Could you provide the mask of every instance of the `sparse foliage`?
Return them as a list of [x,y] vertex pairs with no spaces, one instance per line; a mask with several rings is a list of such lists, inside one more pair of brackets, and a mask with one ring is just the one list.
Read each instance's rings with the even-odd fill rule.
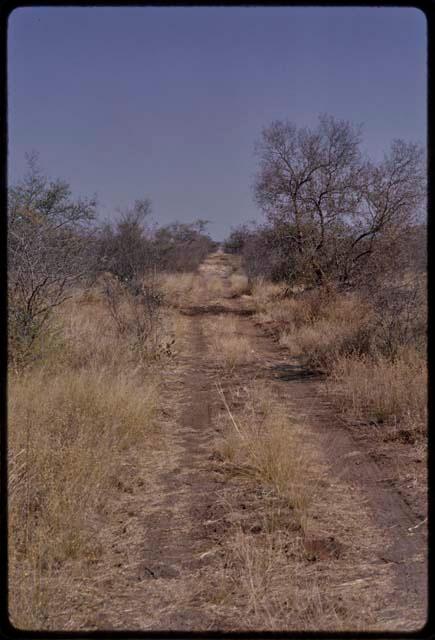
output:
[[195,271],[208,254],[215,248],[215,244],[206,232],[207,221],[200,219],[195,222],[190,224],[177,222],[161,227],[156,231],[154,239],[155,248],[161,270],[171,272],[178,272]]
[[25,360],[42,331],[53,308],[65,301],[70,296],[72,285],[89,275],[93,268],[93,253],[91,249],[90,224],[95,216],[96,200],[73,200],[69,185],[59,180],[49,181],[38,168],[36,155],[28,157],[28,170],[23,180],[9,190],[8,199],[8,303],[10,357],[18,362]]
[[118,219],[103,229],[100,243],[102,264],[109,273],[103,278],[103,289],[106,303],[120,334],[128,333],[132,338],[132,343],[142,356],[147,357],[156,355],[158,348],[157,328],[161,318],[162,293],[159,288],[157,278],[158,256],[150,227],[146,225],[146,218],[151,214],[151,203],[149,199],[137,200],[132,208],[120,213]]
[[104,226],[101,233],[100,242],[100,252],[101,268],[111,273],[121,280],[127,287],[134,290],[139,286],[139,281],[144,274],[155,268],[156,257],[151,238],[151,231],[146,225],[146,218],[151,214],[151,202],[147,198],[135,202],[132,208],[119,212],[118,218],[113,222]]
[[293,255],[292,277],[321,285],[331,279],[350,283],[355,278],[362,278],[365,273],[387,269],[393,260],[383,260],[386,239],[397,247],[405,239],[409,229],[417,220],[425,195],[424,154],[419,146],[398,140],[394,141],[388,154],[378,163],[365,159],[360,150],[361,130],[344,121],[339,121],[329,116],[321,116],[317,129],[297,128],[293,123],[277,121],[264,130],[257,151],[260,157],[260,167],[255,186],[256,199],[273,231],[282,234],[287,246],[287,254]]

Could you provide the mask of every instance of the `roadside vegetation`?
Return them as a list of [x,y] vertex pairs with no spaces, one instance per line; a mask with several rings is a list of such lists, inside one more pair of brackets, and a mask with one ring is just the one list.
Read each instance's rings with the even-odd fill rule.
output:
[[[302,359],[306,366],[327,375],[327,387],[338,405],[347,416],[360,420],[395,426],[403,438],[407,432],[410,439],[424,435],[427,420],[426,309],[425,280],[417,277],[411,287],[402,286],[402,304],[387,308],[398,290],[392,289],[391,300],[379,302],[374,294],[370,299],[358,292],[341,293],[321,290],[313,290],[300,294],[287,294],[285,285],[258,283],[252,290],[259,321],[274,332],[280,344],[288,349],[291,355]],[[381,295],[386,296],[386,286]]]
[[248,277],[246,275],[237,273],[233,273],[230,277],[230,281],[231,295],[234,297],[238,297],[244,295],[250,294],[251,290]]
[[[293,416],[289,416],[287,407],[280,404],[273,392],[260,381],[254,381],[249,385],[231,388],[231,396],[228,400],[221,386],[217,388],[226,410],[225,416],[228,426],[221,446],[221,450],[226,460],[242,473],[253,476],[256,480],[272,489],[276,495],[283,497],[290,503],[299,526],[303,528],[306,524],[313,491],[313,478],[307,458],[307,452],[301,436],[303,425]],[[231,409],[231,405],[239,407],[234,413]]]
[[233,371],[235,367],[255,362],[258,357],[248,337],[244,335],[238,324],[237,319],[228,315],[222,314],[208,321],[208,329],[212,336],[212,346],[214,355],[217,361],[224,371],[229,373]]
[[321,115],[317,129],[299,129],[289,122],[276,122],[264,130],[257,148],[260,164],[255,187],[256,198],[265,215],[265,224],[235,228],[224,245],[226,250],[239,256],[248,276],[258,320],[274,332],[278,340],[293,356],[302,358],[307,367],[327,375],[329,390],[344,413],[353,419],[394,426],[401,438],[411,441],[425,433],[427,396],[426,337],[427,326],[425,192],[425,166],[423,150],[414,144],[396,140],[382,161],[376,163],[364,158],[361,152],[361,131],[347,122]]
[[183,322],[176,310],[178,293],[184,297],[195,281],[192,272],[214,245],[204,232],[204,222],[188,225],[176,224],[156,230],[145,224],[150,212],[150,201],[137,202],[133,208],[119,213],[113,224],[100,226],[96,219],[96,201],[74,199],[67,184],[45,178],[32,155],[26,177],[9,191],[9,279],[9,368],[8,405],[9,545],[10,613],[13,624],[24,629],[53,628],[62,617],[66,601],[76,602],[71,608],[79,610],[97,587],[92,578],[93,567],[104,562],[112,547],[104,537],[112,516],[106,509],[120,491],[126,468],[138,468],[157,451],[161,437],[161,379],[182,342]]
[[[226,519],[232,523],[224,539],[223,558],[217,573],[218,585],[210,585],[210,599],[216,610],[217,620],[232,620],[231,629],[261,630],[359,630],[391,628],[375,595],[392,589],[391,576],[376,563],[376,549],[383,545],[382,534],[367,516],[363,495],[336,477],[332,483],[327,460],[334,449],[334,441],[320,441],[283,387],[274,387],[270,379],[261,375],[262,363],[259,352],[247,360],[245,355],[251,351],[241,340],[243,329],[240,318],[223,314],[205,322],[205,332],[211,339],[212,355],[216,370],[216,390],[221,406],[215,422],[219,435],[215,454],[221,462],[232,491],[227,490],[224,500]],[[231,348],[227,354],[226,345],[232,335]]]

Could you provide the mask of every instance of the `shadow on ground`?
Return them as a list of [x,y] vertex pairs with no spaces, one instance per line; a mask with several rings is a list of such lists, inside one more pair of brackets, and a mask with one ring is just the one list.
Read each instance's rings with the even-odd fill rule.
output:
[[252,316],[255,312],[254,310],[245,308],[234,308],[222,305],[216,304],[210,305],[199,305],[187,307],[180,310],[183,315],[194,316],[209,314],[213,315],[220,314],[229,314],[241,316]]
[[275,378],[285,381],[294,381],[303,380],[310,378],[320,380],[325,378],[324,374],[322,374],[316,371],[307,369],[299,364],[280,363],[275,365],[270,366],[270,370],[274,375]]

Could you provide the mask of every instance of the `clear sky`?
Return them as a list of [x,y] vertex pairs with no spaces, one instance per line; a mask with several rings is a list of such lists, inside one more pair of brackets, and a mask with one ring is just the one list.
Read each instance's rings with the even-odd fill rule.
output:
[[365,148],[377,158],[395,137],[426,143],[426,22],[424,14],[413,8],[224,7],[60,8],[37,7],[16,9],[10,16],[8,39],[9,127],[9,177],[12,182],[21,177],[25,169],[25,152],[36,150],[46,174],[69,181],[75,195],[98,196],[101,217],[110,217],[116,209],[147,195],[153,201],[153,219],[162,224],[175,220],[190,221],[199,217],[212,221],[209,230],[215,239],[223,239],[234,225],[262,216],[253,201],[252,186],[257,164],[253,149],[263,127],[276,119],[290,119],[298,125],[314,126],[321,111],[364,125]]

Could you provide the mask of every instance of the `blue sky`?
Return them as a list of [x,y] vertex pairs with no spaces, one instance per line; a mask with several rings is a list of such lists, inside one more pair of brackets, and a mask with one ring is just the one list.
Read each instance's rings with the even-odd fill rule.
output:
[[147,195],[153,201],[153,219],[162,224],[175,220],[190,221],[199,217],[211,220],[210,232],[217,240],[225,237],[232,226],[261,216],[253,200],[252,185],[257,165],[253,147],[263,128],[276,119],[289,119],[301,126],[314,126],[322,111],[364,125],[365,150],[378,159],[395,137],[426,143],[426,22],[424,14],[413,8],[364,8],[266,7],[21,8],[10,14],[8,40],[9,132],[9,181],[20,179],[25,169],[25,153],[34,150],[40,153],[40,163],[48,175],[69,181],[76,195],[98,195],[100,215],[109,219],[115,210]]

